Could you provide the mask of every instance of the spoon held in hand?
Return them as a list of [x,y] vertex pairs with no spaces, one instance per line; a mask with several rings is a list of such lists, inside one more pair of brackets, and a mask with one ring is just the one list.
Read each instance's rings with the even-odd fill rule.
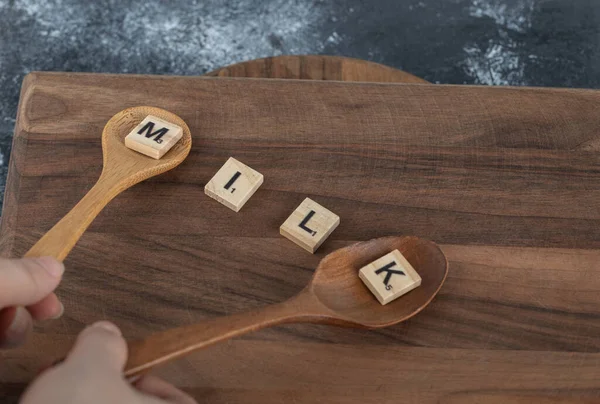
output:
[[[406,320],[419,312],[430,303],[441,287],[447,275],[448,265],[445,256],[435,243],[415,237],[386,237],[358,243],[331,253],[321,261],[309,285],[297,295],[286,301],[249,312],[211,319],[196,324],[173,329],[150,336],[146,339],[129,343],[129,359],[124,372],[127,377],[134,377],[162,364],[208,346],[255,330],[286,323],[315,323],[366,328],[378,328],[390,326]],[[376,299],[358,277],[358,271],[366,265],[395,249],[399,250],[421,276],[422,282],[420,286],[395,301],[383,306]]]
[[[103,171],[98,181],[75,207],[49,231],[26,253],[24,257],[32,257],[51,256],[61,261],[65,258],[93,220],[108,203],[121,192],[134,185],[144,180],[170,170],[180,164],[187,156],[191,148],[191,133],[184,121],[176,115],[164,110],[153,107],[140,106],[127,109],[118,113],[109,120],[102,133],[103,164]],[[183,129],[183,135],[180,141],[171,148],[161,159],[157,160],[141,154],[126,147],[124,141],[125,136],[149,114],[179,126]]]

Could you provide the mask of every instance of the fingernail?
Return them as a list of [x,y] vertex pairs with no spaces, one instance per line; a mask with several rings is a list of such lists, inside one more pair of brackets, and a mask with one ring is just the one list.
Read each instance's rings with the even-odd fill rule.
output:
[[95,323],[90,327],[93,328],[100,328],[105,330],[113,334],[118,336],[122,336],[122,334],[120,330],[117,326],[112,323],[105,321],[100,321]]
[[142,377],[141,375],[137,375],[129,377],[126,379],[130,384],[134,384],[138,382]]
[[53,320],[54,320],[58,319],[63,316],[65,310],[64,305],[60,302],[59,301],[60,307],[59,312],[54,316],[50,319]]
[[41,257],[36,259],[39,264],[53,277],[57,278],[61,277],[64,272],[64,264],[51,257]]
[[17,307],[14,317],[12,322],[8,328],[8,333],[23,333],[29,327],[27,313],[23,307]]
[[25,340],[31,330],[32,324],[28,313],[24,307],[17,307],[13,320],[5,332],[4,339],[2,342],[2,348],[13,348],[22,344]]

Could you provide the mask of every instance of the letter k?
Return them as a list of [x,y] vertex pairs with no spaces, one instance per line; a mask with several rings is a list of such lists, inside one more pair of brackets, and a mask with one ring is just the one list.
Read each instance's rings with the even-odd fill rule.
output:
[[388,264],[381,268],[375,271],[375,274],[379,275],[383,272],[387,272],[386,276],[384,280],[384,284],[387,286],[389,281],[391,278],[393,274],[403,275],[404,276],[406,275],[403,271],[399,270],[392,270],[391,268],[395,266],[396,262],[394,261],[389,264]]

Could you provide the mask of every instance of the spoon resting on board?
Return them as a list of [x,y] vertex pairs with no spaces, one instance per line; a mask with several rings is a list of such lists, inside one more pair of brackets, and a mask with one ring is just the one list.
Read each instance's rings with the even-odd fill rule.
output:
[[[62,262],[94,219],[107,204],[120,193],[130,187],[142,181],[167,171],[179,165],[187,156],[191,148],[191,133],[185,122],[178,116],[160,108],[144,106],[127,108],[113,116],[105,126],[102,135],[103,163],[103,169],[98,181],[73,209],[65,216],[51,229],[26,253],[24,257],[31,257],[52,256]],[[161,159],[157,160],[141,154],[126,147],[124,141],[125,136],[149,114],[177,125],[183,129],[183,136]]]
[[[447,275],[448,265],[445,255],[435,243],[415,237],[386,237],[358,243],[335,251],[321,260],[310,283],[299,294],[284,302],[248,312],[206,320],[197,324],[180,327],[155,334],[145,339],[129,343],[129,357],[124,372],[126,377],[133,379],[155,367],[221,341],[264,328],[286,323],[314,323],[365,328],[378,328],[390,326],[406,320],[418,313],[430,303],[441,287]],[[359,279],[358,270],[395,249],[399,250],[411,264],[423,279],[421,285],[407,294],[383,307]]]

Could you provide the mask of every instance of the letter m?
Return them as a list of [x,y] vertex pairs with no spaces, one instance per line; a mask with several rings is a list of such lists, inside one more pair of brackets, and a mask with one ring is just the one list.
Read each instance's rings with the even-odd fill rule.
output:
[[151,138],[157,136],[153,140],[158,143],[162,143],[162,137],[170,130],[167,128],[162,128],[155,131],[154,130],[155,123],[150,121],[142,128],[136,133],[143,135],[147,138]]

